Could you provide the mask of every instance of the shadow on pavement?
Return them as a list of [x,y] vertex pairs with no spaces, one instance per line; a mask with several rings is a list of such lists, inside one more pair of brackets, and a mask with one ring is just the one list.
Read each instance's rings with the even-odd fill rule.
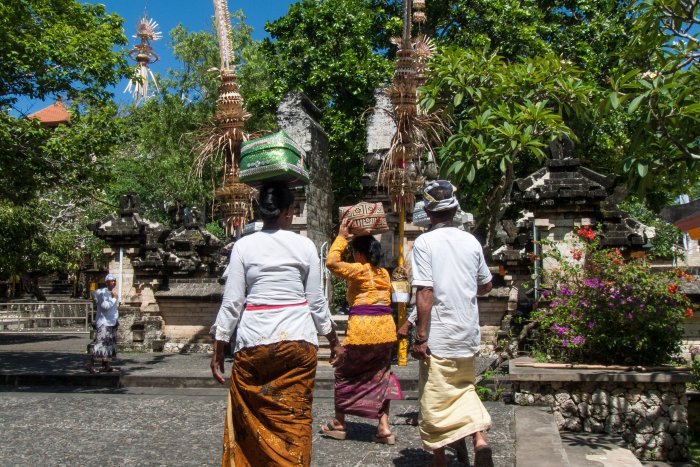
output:
[[[17,373],[24,374],[28,373],[47,374],[66,374],[87,373],[85,366],[90,357],[85,353],[51,352],[40,351],[36,352],[12,352],[0,351],[0,373]],[[159,354],[151,356],[147,354],[140,354],[138,358],[132,358],[127,354],[118,355],[114,360],[115,367],[119,368],[123,374],[129,374],[140,370],[152,368],[154,366],[177,354]]]
[[71,334],[40,334],[36,333],[30,334],[8,334],[0,333],[0,350],[3,345],[12,345],[55,341],[68,342],[72,341],[76,342],[83,341],[83,337]]
[[[392,459],[393,465],[399,467],[413,467],[429,465],[432,461],[432,454],[420,448],[406,448],[399,451],[399,456]],[[452,459],[450,453],[447,453],[448,461],[449,466],[454,464],[450,462]]]
[[7,373],[23,373],[73,374],[77,372],[86,373],[85,365],[88,361],[88,356],[84,354],[57,352],[6,352],[4,351],[0,353],[0,372]]

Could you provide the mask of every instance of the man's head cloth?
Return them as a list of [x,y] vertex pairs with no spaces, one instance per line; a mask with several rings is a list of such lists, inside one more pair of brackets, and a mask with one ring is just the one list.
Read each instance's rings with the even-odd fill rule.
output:
[[450,210],[454,208],[459,208],[459,204],[455,195],[456,189],[448,180],[438,180],[430,183],[424,188],[423,195],[425,202],[425,210],[431,212],[438,212]]

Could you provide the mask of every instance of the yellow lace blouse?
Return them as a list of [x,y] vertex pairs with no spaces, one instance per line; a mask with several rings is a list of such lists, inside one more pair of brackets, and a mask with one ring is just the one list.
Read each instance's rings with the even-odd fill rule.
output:
[[[391,287],[390,276],[385,268],[375,267],[368,263],[350,263],[341,261],[341,256],[348,243],[344,237],[338,236],[333,243],[328,254],[326,262],[327,268],[335,275],[346,280],[348,286],[347,299],[350,306],[365,305],[391,305]],[[374,316],[362,316],[354,315],[349,317],[347,335],[342,345],[363,345],[385,343],[396,341],[396,328],[392,315]]]

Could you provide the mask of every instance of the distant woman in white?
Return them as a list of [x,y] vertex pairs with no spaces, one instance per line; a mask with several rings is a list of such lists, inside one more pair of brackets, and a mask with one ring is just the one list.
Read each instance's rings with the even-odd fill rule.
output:
[[117,306],[118,302],[116,287],[116,277],[109,273],[105,278],[106,287],[97,290],[95,294],[96,310],[96,338],[90,361],[87,366],[89,373],[96,373],[95,362],[101,359],[103,371],[110,372],[115,371],[111,364],[112,359],[116,356],[116,344],[118,320],[119,314]]

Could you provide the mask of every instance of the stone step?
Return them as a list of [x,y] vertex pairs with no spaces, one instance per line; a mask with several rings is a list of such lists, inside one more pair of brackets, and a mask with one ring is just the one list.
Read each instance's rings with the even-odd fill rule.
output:
[[347,330],[348,318],[350,317],[347,315],[343,315],[337,314],[332,316],[332,320],[334,321],[336,328],[336,329],[339,334],[342,333],[344,334]]
[[37,285],[39,289],[40,289],[46,293],[61,293],[72,290],[72,284],[67,281],[39,281]]
[[515,411],[515,429],[517,442],[516,451],[517,467],[567,467],[571,465],[564,447],[551,409],[547,407],[523,406],[516,406]]
[[[517,467],[634,467],[643,465],[626,446],[622,438],[611,434],[559,431],[553,413],[549,407],[527,406],[517,406],[515,410],[515,428],[517,443],[516,449]],[[653,463],[658,467],[669,465],[664,463]]]
[[[560,432],[561,441],[568,458],[570,467],[585,467],[593,465],[598,465],[602,467],[634,467],[643,465],[626,446],[626,444],[622,438],[609,434],[602,433],[570,432]],[[663,463],[654,463],[655,466],[668,465]]]

